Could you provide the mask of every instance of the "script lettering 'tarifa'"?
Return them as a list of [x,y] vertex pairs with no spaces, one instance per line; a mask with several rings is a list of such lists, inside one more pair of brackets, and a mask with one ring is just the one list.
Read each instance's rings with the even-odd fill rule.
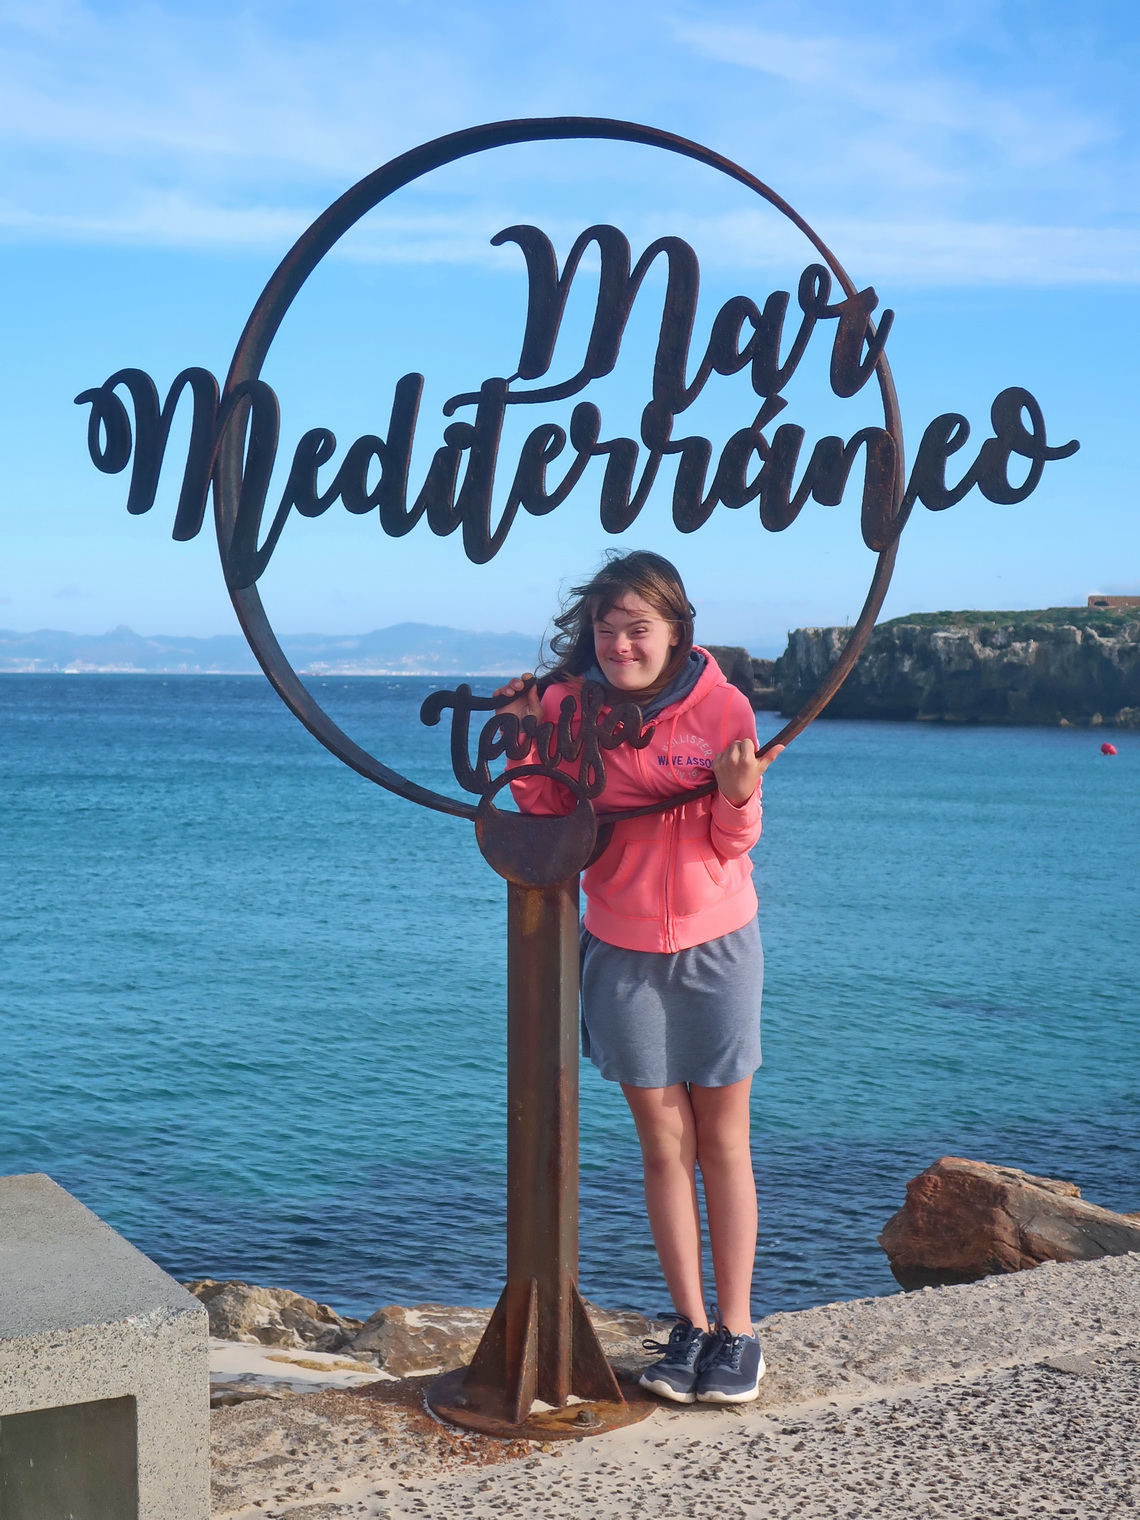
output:
[[[606,710],[604,688],[596,682],[584,681],[579,699],[570,694],[562,700],[556,721],[543,720],[531,714],[500,713],[483,726],[477,738],[475,760],[471,759],[470,721],[472,713],[493,711],[503,705],[504,699],[476,697],[468,684],[430,694],[421,705],[421,722],[436,727],[446,709],[451,709],[451,761],[456,779],[465,790],[482,795],[495,785],[489,764],[503,756],[526,767],[526,774],[554,776],[560,769],[575,774],[586,797],[598,797],[606,785],[603,753],[624,744],[640,749],[650,744],[655,726],[646,726],[636,703],[622,703]],[[567,764],[579,761],[576,773]]]

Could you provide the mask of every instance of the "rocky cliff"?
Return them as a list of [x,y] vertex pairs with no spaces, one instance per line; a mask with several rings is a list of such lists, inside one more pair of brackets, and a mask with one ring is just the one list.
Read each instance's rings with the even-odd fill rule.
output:
[[[1140,728],[1140,622],[1134,613],[1095,609],[1063,608],[1021,613],[965,612],[912,615],[877,625],[858,664],[828,708],[827,716],[982,723],[1100,725]],[[840,653],[850,630],[844,628],[802,628],[790,633],[787,650],[775,663],[774,680],[780,711],[791,714],[810,695]]]
[[739,688],[748,697],[753,709],[779,709],[779,693],[775,685],[775,673],[776,661],[753,656],[742,646],[723,646],[707,645],[708,652],[713,656],[728,681]]

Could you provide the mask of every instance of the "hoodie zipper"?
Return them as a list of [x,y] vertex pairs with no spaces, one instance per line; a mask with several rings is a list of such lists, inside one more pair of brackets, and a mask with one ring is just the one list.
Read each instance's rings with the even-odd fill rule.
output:
[[[676,927],[674,914],[672,885],[675,874],[679,824],[678,814],[686,804],[670,809],[664,816],[664,869],[662,887],[662,927],[666,953],[676,953]],[[676,790],[676,779],[672,764],[678,723],[681,716],[695,705],[695,694],[702,684],[699,680],[696,688],[684,698],[681,707],[669,720],[670,729],[665,751],[669,781],[672,790]],[[653,788],[648,784],[646,752],[638,750],[635,754],[635,765],[651,796]]]
[[[664,845],[665,868],[662,877],[662,925],[666,954],[673,950],[675,936],[673,930],[673,921],[670,886],[675,862],[675,822],[677,809],[673,808],[662,815],[665,836]],[[669,737],[665,749],[666,760],[671,762],[676,729],[676,717],[671,721]],[[645,751],[635,751],[635,762],[644,783],[648,781],[646,774]],[[670,762],[668,769],[671,777],[672,767]]]
[[679,809],[673,807],[666,815],[666,835],[665,866],[663,890],[663,927],[667,953],[674,953],[676,949],[676,939],[672,903],[672,885],[676,862],[676,816]]
[[[668,953],[675,953],[676,939],[672,889],[676,865],[677,817],[679,808],[673,807],[665,815],[665,867],[663,885],[663,930]],[[674,780],[672,761],[675,746],[678,715],[672,718],[666,751],[670,780]]]

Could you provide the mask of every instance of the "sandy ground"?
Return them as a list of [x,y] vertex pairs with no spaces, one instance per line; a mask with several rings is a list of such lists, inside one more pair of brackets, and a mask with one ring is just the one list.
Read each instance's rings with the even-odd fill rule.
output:
[[336,1389],[349,1389],[382,1380],[391,1381],[388,1376],[367,1363],[348,1356],[304,1350],[288,1350],[210,1338],[211,1404],[236,1403],[268,1393],[281,1396]]
[[306,1520],[539,1516],[544,1520],[600,1520],[763,1517],[873,1517],[891,1520],[995,1520],[1003,1517],[1068,1515],[1108,1520],[1140,1510],[1140,1258],[1139,1254],[1089,1263],[1046,1267],[973,1285],[848,1303],[769,1318],[761,1328],[770,1370],[757,1403],[738,1410],[663,1407],[641,1424],[619,1432],[549,1445],[488,1440],[441,1426],[422,1410],[423,1379],[390,1380],[248,1403],[215,1411],[215,1520],[258,1515]]

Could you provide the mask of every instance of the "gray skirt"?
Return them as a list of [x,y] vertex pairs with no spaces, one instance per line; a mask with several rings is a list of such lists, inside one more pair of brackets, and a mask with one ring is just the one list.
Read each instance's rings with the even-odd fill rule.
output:
[[684,1082],[713,1087],[726,1086],[750,1076],[761,1063],[760,1012],[763,978],[763,953],[757,917],[742,928],[720,938],[672,954],[629,950],[602,942],[583,928],[581,936],[582,1049],[608,1080],[640,1087],[662,1087]]

